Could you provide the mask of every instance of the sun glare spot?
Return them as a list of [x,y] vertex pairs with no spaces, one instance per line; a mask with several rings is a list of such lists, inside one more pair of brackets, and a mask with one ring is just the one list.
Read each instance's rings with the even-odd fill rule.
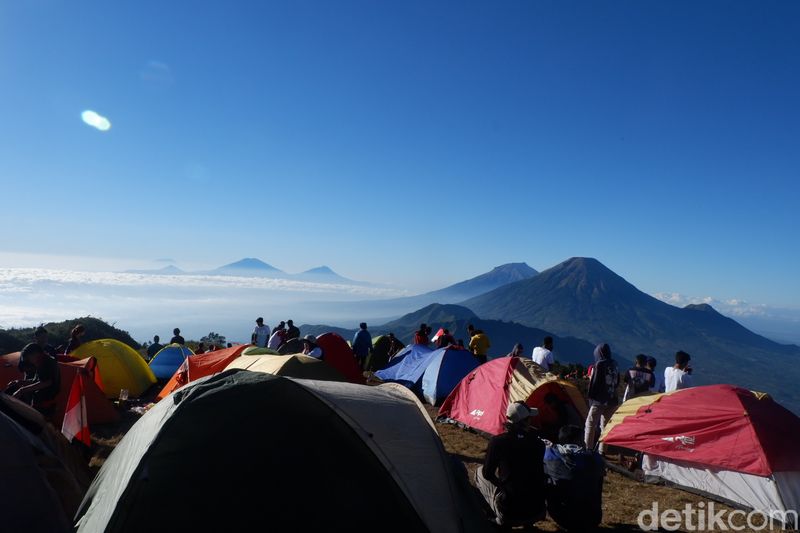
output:
[[111,123],[108,118],[105,117],[92,110],[86,110],[81,113],[81,117],[84,123],[100,131],[108,131],[111,127]]

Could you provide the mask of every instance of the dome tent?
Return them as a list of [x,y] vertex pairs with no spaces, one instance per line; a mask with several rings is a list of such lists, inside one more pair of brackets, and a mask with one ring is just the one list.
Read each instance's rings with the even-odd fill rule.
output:
[[187,347],[180,344],[174,343],[164,347],[160,351],[155,354],[149,363],[150,368],[157,379],[170,379],[188,356],[194,356],[193,352]]
[[402,384],[410,388],[416,386],[424,373],[431,359],[433,351],[426,346],[418,344],[410,344],[395,355],[387,367],[375,373],[376,377],[384,381],[395,382]]
[[432,353],[430,361],[422,377],[421,386],[423,396],[426,401],[432,405],[438,405],[448,396],[464,377],[478,367],[478,362],[470,351],[453,347],[437,349]]
[[645,475],[738,505],[760,511],[796,527],[796,513],[800,511],[800,457],[793,437],[800,433],[800,418],[777,403],[770,396],[731,385],[710,385],[688,388],[669,393],[636,397],[622,404],[606,426],[600,439],[607,444],[635,450],[645,454],[642,464]]
[[[403,388],[392,385],[369,387],[351,384],[288,379],[256,372],[231,370],[192,383],[158,403],[133,426],[102,467],[75,517],[78,532],[150,530],[156,519],[160,530],[250,530],[255,520],[269,520],[280,527],[289,524],[304,530],[371,530],[379,523],[388,523],[392,531],[462,532],[471,521],[470,509],[462,507],[447,455],[420,403]],[[197,506],[197,494],[213,493],[213,505]],[[308,501],[297,494],[315,494],[311,513]],[[370,487],[353,498],[351,486]],[[236,452],[229,452],[230,442],[236,442]],[[320,447],[319,436],[325,434],[325,445]],[[277,431],[286,438],[273,439]]]
[[271,374],[273,375],[303,379],[312,379],[316,380],[345,382],[346,380],[338,371],[322,360],[300,354],[292,355],[278,355],[246,356],[240,357],[230,362],[226,369],[240,369]]
[[517,357],[502,357],[487,362],[468,374],[445,400],[439,412],[439,420],[457,423],[496,436],[504,431],[507,405],[520,400],[539,410],[539,414],[532,418],[532,423],[541,429],[556,430],[566,424],[577,424],[582,426],[588,410],[585,400],[576,386],[544,371],[529,359]]
[[162,399],[182,386],[193,381],[212,374],[224,371],[228,364],[239,357],[248,345],[240,345],[229,348],[212,351],[186,358],[167,383],[157,397],[157,401]]
[[139,397],[157,382],[155,375],[139,353],[129,346],[119,341],[112,339],[101,339],[82,344],[69,355],[81,359],[95,356],[103,385],[103,390],[107,398],[118,398],[122,388],[128,390],[131,397]]
[[317,337],[317,345],[323,350],[322,360],[335,369],[349,381],[352,383],[364,384],[365,380],[353,354],[352,348],[349,345],[341,336],[335,333],[326,333]]

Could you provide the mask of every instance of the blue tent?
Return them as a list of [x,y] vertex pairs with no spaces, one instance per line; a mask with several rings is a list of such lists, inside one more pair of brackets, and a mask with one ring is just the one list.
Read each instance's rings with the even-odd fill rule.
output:
[[157,379],[169,379],[181,365],[187,356],[194,355],[190,349],[180,344],[170,344],[155,354],[149,364],[151,369]]
[[445,399],[465,377],[477,367],[478,363],[473,354],[467,350],[450,347],[439,349],[432,353],[427,367],[422,378],[422,391],[424,399],[432,405],[436,405]]
[[434,352],[426,346],[417,344],[411,344],[396,354],[392,359],[388,367],[375,373],[377,377],[384,381],[395,382],[402,384],[409,388],[413,388],[418,385],[429,363]]

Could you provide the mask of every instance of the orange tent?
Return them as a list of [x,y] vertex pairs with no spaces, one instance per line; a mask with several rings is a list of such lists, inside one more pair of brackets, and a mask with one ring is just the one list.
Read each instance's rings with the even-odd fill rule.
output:
[[240,345],[224,349],[191,356],[187,357],[158,395],[156,401],[163,399],[175,390],[190,382],[194,381],[200,378],[224,371],[230,362],[241,356],[241,353],[250,345]]
[[[56,407],[51,422],[57,428],[61,428],[67,402],[73,381],[78,373],[86,373],[91,379],[85,380],[84,389],[89,424],[101,424],[114,422],[119,419],[119,414],[109,400],[107,400],[102,389],[102,382],[95,358],[87,358],[80,360],[58,363],[61,375],[60,389],[55,401]],[[23,379],[23,375],[18,371],[19,352],[0,356],[0,390],[4,389],[11,381]]]

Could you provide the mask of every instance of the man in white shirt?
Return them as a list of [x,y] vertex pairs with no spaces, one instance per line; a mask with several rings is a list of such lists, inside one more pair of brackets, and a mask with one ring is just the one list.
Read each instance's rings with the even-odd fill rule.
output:
[[665,391],[668,393],[677,390],[688,388],[692,386],[691,369],[689,363],[691,356],[687,353],[682,351],[678,351],[675,356],[676,364],[672,367],[666,368],[664,373]]
[[256,326],[252,334],[251,339],[251,343],[259,347],[263,348],[267,346],[267,343],[270,337],[271,330],[270,330],[269,326],[264,324],[264,320],[261,316],[256,319]]
[[316,337],[310,334],[303,337],[303,346],[304,344],[303,354],[317,359],[321,359],[323,355],[323,351],[316,343]]
[[550,367],[554,362],[554,359],[552,351],[553,347],[553,338],[549,336],[544,338],[543,346],[534,348],[532,354],[532,360],[540,366],[546,371],[549,371]]

